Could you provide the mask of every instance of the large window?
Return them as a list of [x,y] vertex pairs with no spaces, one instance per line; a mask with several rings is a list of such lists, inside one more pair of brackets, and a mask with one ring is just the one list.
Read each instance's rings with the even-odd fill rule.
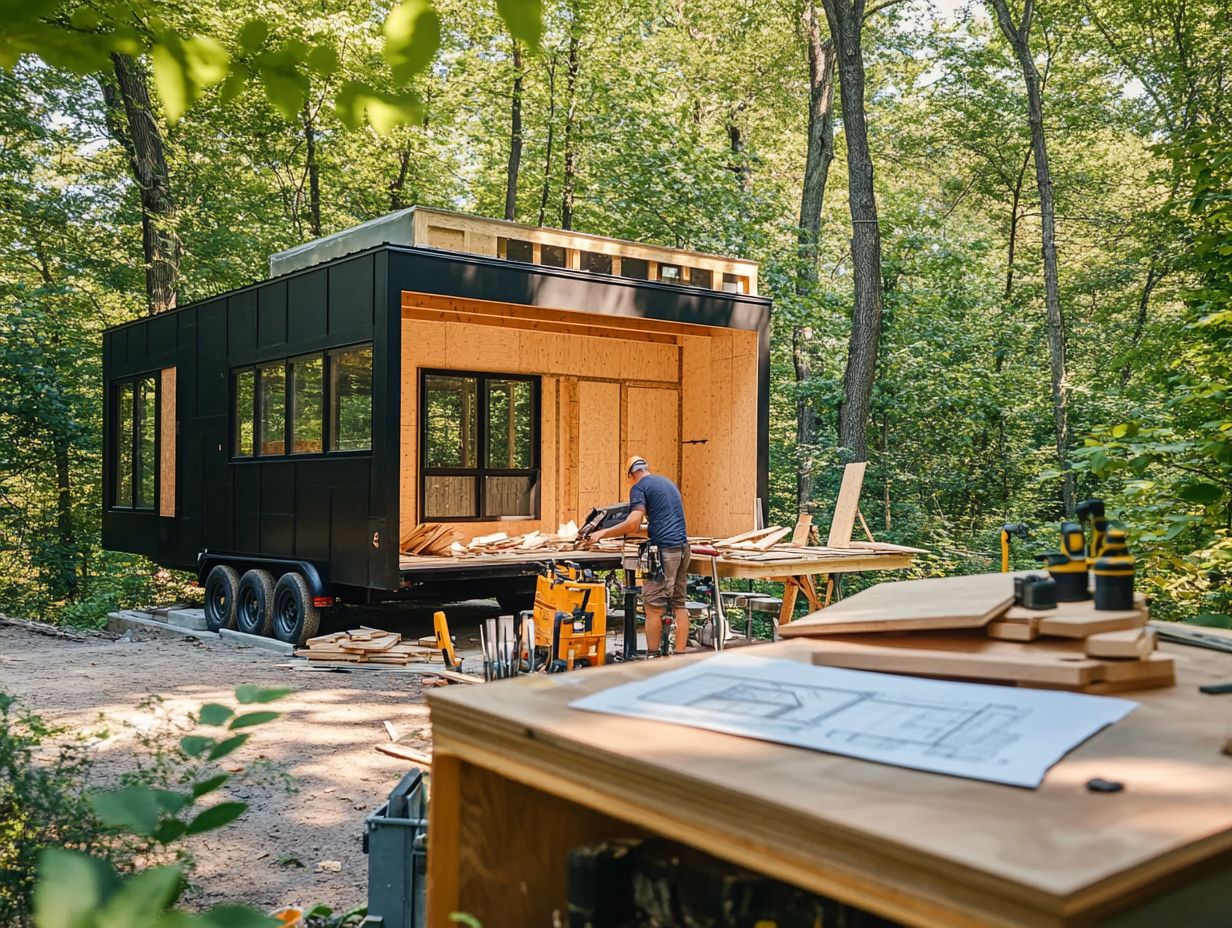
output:
[[291,454],[320,453],[323,446],[323,382],[324,359],[320,356],[305,357],[289,361],[291,408],[292,437]]
[[158,389],[156,376],[151,375],[120,381],[114,385],[115,437],[113,507],[142,510],[153,510],[156,497],[158,411]]
[[421,408],[420,423],[422,521],[514,519],[534,519],[539,517],[539,379],[511,375],[426,371],[421,374]]
[[372,347],[367,345],[264,363],[232,372],[232,457],[239,458],[368,451],[372,444]]

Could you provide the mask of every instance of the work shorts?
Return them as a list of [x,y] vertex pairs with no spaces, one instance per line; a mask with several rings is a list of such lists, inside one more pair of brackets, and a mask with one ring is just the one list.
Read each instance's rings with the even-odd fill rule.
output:
[[671,609],[682,614],[686,605],[688,571],[691,555],[691,548],[687,544],[680,548],[660,548],[663,576],[660,580],[643,579],[642,598],[645,605]]

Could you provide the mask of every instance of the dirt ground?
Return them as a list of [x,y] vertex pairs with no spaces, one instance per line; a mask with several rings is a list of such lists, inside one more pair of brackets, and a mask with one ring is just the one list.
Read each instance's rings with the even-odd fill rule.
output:
[[[249,810],[234,824],[191,840],[188,847],[197,863],[188,905],[203,907],[225,901],[244,902],[267,910],[283,904],[326,904],[338,911],[366,903],[367,861],[361,846],[364,817],[379,805],[411,764],[376,752],[373,745],[389,741],[382,721],[393,722],[402,745],[429,750],[431,737],[420,674],[369,671],[339,673],[295,671],[284,667],[287,657],[213,640],[173,639],[140,632],[132,641],[103,633],[82,632],[87,641],[62,640],[13,626],[0,625],[0,691],[17,697],[23,707],[58,725],[91,732],[106,728],[109,735],[96,746],[95,780],[104,784],[133,766],[140,751],[136,733],[159,722],[137,706],[149,694],[163,697],[163,710],[177,718],[209,701],[234,703],[233,690],[240,684],[294,688],[295,693],[273,705],[283,716],[254,730],[252,739],[225,762],[234,765],[266,758],[293,778],[294,793],[278,782],[227,784],[218,797],[249,802]],[[416,637],[430,632],[430,617],[412,614],[401,621],[382,624]],[[494,609],[472,606],[472,617]]]

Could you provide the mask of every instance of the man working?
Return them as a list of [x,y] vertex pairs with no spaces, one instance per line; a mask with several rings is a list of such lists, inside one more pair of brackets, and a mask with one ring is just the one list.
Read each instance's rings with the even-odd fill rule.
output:
[[620,524],[594,532],[590,537],[595,540],[628,534],[639,527],[644,516],[648,522],[650,545],[658,547],[662,570],[661,578],[644,578],[642,589],[643,604],[646,617],[647,653],[654,654],[660,649],[665,612],[675,618],[675,652],[682,653],[687,645],[689,625],[686,603],[686,588],[690,555],[681,494],[673,482],[660,475],[652,474],[646,460],[636,455],[629,459],[626,472],[631,510],[629,516]]

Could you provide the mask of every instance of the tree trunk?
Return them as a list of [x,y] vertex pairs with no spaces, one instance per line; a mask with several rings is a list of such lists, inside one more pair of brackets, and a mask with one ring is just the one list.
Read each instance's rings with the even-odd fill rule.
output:
[[309,187],[309,226],[313,237],[321,237],[319,168],[316,157],[316,137],[314,121],[308,103],[305,102],[302,113],[306,147],[306,165]]
[[[822,39],[820,18],[814,0],[806,0],[800,20],[809,66],[808,128],[806,158],[799,215],[798,234],[799,253],[796,280],[796,293],[803,301],[812,295],[818,282],[817,266],[821,216],[827,179],[834,152],[833,119],[834,61],[832,41]],[[814,403],[804,393],[804,388],[811,378],[811,327],[797,324],[792,331],[792,356],[797,388],[797,442],[799,458],[797,468],[797,508],[802,512],[811,501],[814,489],[813,450],[817,440],[819,418]]]
[[862,58],[861,37],[865,0],[822,0],[835,46],[848,166],[849,206],[852,222],[852,256],[854,276],[854,302],[849,349],[844,376],[844,394],[839,413],[839,437],[844,462],[867,460],[867,429],[879,347],[883,302],[880,235],[874,188],[874,170],[868,143],[864,96],[865,79]]
[[1015,26],[1006,0],[991,0],[1002,32],[1010,43],[1021,67],[1027,92],[1029,118],[1041,216],[1047,331],[1051,369],[1051,379],[1057,460],[1063,475],[1062,500],[1065,515],[1073,515],[1075,499],[1075,483],[1068,459],[1069,433],[1068,409],[1069,401],[1066,367],[1066,347],[1064,321],[1060,300],[1055,238],[1055,209],[1044,127],[1040,76],[1030,49],[1029,38],[1033,14],[1033,0],[1026,0],[1020,23]]
[[751,172],[745,154],[745,145],[741,130],[736,121],[736,114],[734,111],[730,116],[727,129],[729,138],[729,148],[732,159],[731,170],[736,174],[742,191],[748,191],[751,179]]
[[576,88],[579,71],[577,11],[574,7],[574,20],[569,39],[566,75],[566,112],[563,142],[563,168],[561,214],[561,228],[567,230],[572,229],[576,175],[576,159],[574,134],[576,115]]
[[411,155],[411,146],[409,140],[398,150],[399,167],[397,175],[389,184],[390,194],[390,208],[392,212],[406,208],[404,193]]
[[516,219],[517,186],[523,142],[522,125],[523,63],[520,46],[515,40],[513,44],[513,58],[514,76],[511,95],[511,137],[507,171],[507,177],[504,218],[511,221]]
[[105,104],[105,116],[110,135],[125,148],[140,196],[148,310],[153,315],[176,307],[182,245],[175,229],[174,203],[169,185],[169,174],[161,132],[152,110],[148,81],[144,71],[132,57],[112,53],[114,81],[106,77],[99,78]]
[[1007,256],[1006,284],[1004,298],[1007,303],[1012,296],[1014,279],[1014,266],[1018,223],[1020,218],[1019,207],[1026,169],[1030,161],[1031,154],[1028,148],[1016,178],[1012,194],[1011,212]]
[[552,188],[552,137],[556,129],[556,53],[553,52],[552,57],[547,66],[547,135],[546,152],[543,156],[543,186],[540,192],[540,217],[537,224],[541,227],[547,212],[547,196]]

